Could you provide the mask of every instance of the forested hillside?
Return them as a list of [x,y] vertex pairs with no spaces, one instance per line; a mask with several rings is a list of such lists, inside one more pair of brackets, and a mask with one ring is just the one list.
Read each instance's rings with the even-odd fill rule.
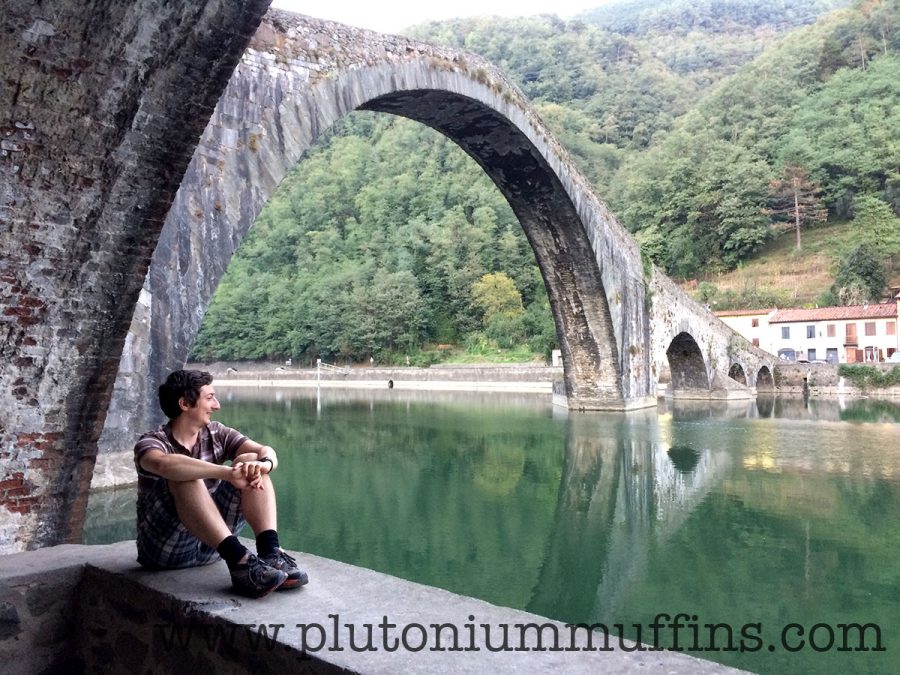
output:
[[[571,22],[547,16],[524,19],[473,19],[428,24],[408,31],[414,37],[476,51],[504,68],[527,94],[597,190],[658,264],[676,277],[730,268],[748,261],[769,240],[790,226],[801,246],[803,230],[825,220],[848,223],[835,263],[838,281],[821,300],[851,301],[876,297],[884,285],[884,263],[900,250],[900,15],[899,0],[867,0],[842,10],[839,0],[633,0],[605,6]],[[427,362],[438,358],[436,345],[456,344],[477,352],[499,347],[546,353],[556,338],[540,276],[518,223],[496,188],[464,153],[437,133],[405,119],[356,112],[335,126],[284,182],[237,253],[211,305],[192,357],[200,359],[313,358]],[[860,255],[875,259],[883,278],[858,273]]]
[[891,213],[900,210],[900,177],[897,172],[900,137],[900,33],[897,29],[897,2],[867,3],[871,11],[839,11],[807,28],[797,30],[713,90],[644,153],[630,156],[614,177],[608,197],[615,210],[655,260],[674,275],[694,275],[709,265],[730,268],[751,256],[784,224],[794,225],[793,196],[800,198],[800,229],[826,218],[846,220],[858,215],[861,197],[883,204],[884,226],[890,229]]

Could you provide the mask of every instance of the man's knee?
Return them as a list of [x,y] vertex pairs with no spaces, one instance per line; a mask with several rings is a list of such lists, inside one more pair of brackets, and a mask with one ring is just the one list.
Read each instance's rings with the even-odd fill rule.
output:
[[206,487],[204,480],[198,479],[196,480],[181,481],[167,480],[167,486],[168,490],[176,507],[179,512],[185,508],[189,508],[198,507],[203,508],[212,504],[213,500]]

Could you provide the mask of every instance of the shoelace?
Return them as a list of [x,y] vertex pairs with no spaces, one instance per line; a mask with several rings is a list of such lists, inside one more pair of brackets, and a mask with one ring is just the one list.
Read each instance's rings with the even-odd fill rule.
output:
[[279,552],[280,557],[284,560],[289,564],[296,567],[296,560],[291,556],[286,553],[281,549]]

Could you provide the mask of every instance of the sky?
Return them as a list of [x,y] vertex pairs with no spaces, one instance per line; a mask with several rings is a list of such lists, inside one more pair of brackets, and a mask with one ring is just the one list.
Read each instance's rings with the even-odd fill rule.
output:
[[549,13],[565,18],[606,3],[613,0],[451,0],[444,2],[432,0],[318,0],[273,0],[271,6],[324,19],[329,19],[354,26],[388,33],[397,32],[406,27],[427,21],[463,17],[497,15],[509,17]]

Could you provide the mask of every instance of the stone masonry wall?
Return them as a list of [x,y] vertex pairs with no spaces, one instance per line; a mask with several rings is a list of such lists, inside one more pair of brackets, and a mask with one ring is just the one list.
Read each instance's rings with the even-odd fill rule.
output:
[[0,553],[78,538],[94,458],[122,348],[157,237],[194,146],[224,86],[268,4],[268,0],[209,0],[187,3],[151,0],[117,3],[82,0],[8,0],[0,14],[0,392]]
[[78,626],[72,619],[76,616],[83,565],[56,566],[50,571],[40,568],[13,578],[0,580],[0,665],[2,672],[33,673],[72,673],[83,672],[83,663],[75,654],[75,643]]

